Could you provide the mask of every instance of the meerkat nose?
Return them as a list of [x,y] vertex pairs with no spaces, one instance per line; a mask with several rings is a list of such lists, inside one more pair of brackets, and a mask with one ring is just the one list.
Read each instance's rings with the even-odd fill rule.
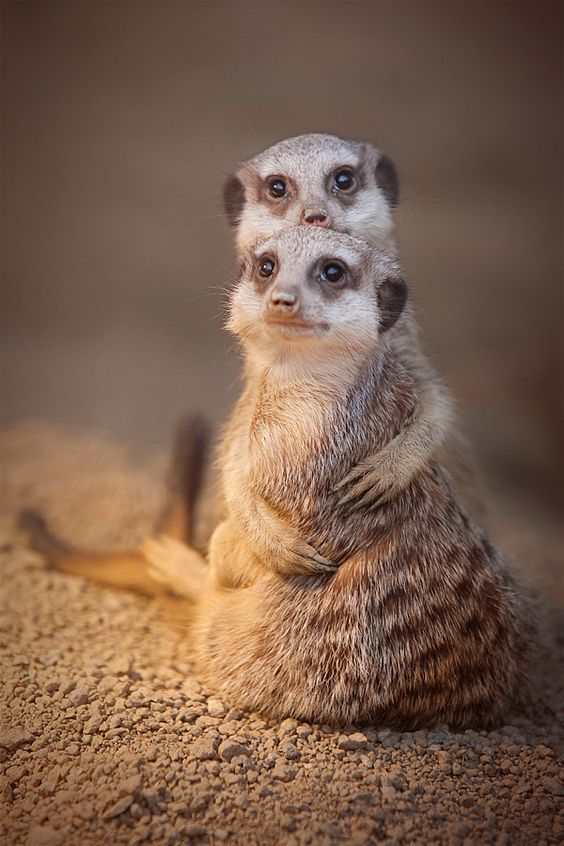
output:
[[310,225],[324,227],[329,227],[330,223],[329,217],[326,211],[321,209],[304,209],[302,213],[302,223]]
[[298,309],[299,305],[298,296],[294,293],[274,289],[270,294],[269,303],[270,310],[281,313],[288,314],[294,314]]

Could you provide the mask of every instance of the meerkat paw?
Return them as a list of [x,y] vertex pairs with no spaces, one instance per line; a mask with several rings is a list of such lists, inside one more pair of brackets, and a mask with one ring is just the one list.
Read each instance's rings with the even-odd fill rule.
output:
[[287,549],[282,557],[281,565],[286,572],[299,573],[330,573],[335,571],[339,565],[322,556],[307,542],[301,540],[294,543],[291,548]]
[[357,464],[333,489],[338,492],[348,485],[348,489],[339,501],[339,505],[348,505],[353,511],[368,506],[376,508],[382,505],[399,494],[410,481],[416,471],[409,462],[399,458],[393,448],[384,450],[365,459]]
[[255,506],[261,521],[266,530],[266,534],[262,536],[268,558],[273,562],[273,566],[281,572],[299,574],[308,574],[334,572],[338,565],[318,553],[316,549],[298,535],[292,527],[280,519],[270,507],[263,501],[258,501]]
[[148,538],[141,546],[141,551],[147,562],[149,575],[170,592],[182,597],[193,597],[198,595],[204,587],[208,576],[208,568],[200,555],[195,551],[176,539],[166,535]]

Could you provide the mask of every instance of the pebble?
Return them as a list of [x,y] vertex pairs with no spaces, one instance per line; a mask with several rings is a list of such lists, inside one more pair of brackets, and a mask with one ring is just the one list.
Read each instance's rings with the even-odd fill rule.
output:
[[123,797],[115,802],[104,814],[104,819],[111,819],[125,812],[132,804],[134,800],[133,796],[129,795]]
[[227,708],[221,700],[212,698],[208,700],[207,705],[208,714],[212,717],[221,717],[227,714]]
[[348,751],[354,751],[367,748],[368,740],[365,734],[360,732],[356,732],[350,735],[342,735],[339,737],[338,744],[339,748]]
[[13,801],[13,792],[11,784],[7,776],[0,775],[0,801],[8,804]]
[[293,780],[296,776],[296,771],[294,768],[287,765],[279,761],[275,765],[272,771],[273,777],[280,781],[285,782],[289,782]]
[[249,756],[250,753],[247,747],[233,740],[228,739],[221,742],[218,749],[219,756],[224,760],[230,762],[235,756]]
[[27,841],[27,846],[62,846],[63,842],[63,838],[61,834],[50,827],[44,826],[32,826],[29,831]]
[[189,750],[189,756],[198,760],[212,760],[217,758],[216,744],[212,738],[203,737],[192,744]]
[[143,785],[143,776],[138,773],[121,782],[118,786],[118,792],[123,795],[136,795],[141,789]]
[[25,745],[30,744],[35,740],[35,736],[30,732],[22,728],[9,728],[0,734],[0,747],[4,748],[10,753]]

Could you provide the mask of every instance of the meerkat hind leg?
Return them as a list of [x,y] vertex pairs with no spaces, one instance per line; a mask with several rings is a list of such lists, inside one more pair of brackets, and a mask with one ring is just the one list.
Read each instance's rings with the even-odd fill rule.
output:
[[200,554],[195,550],[186,546],[175,538],[162,534],[156,537],[150,537],[141,545],[141,551],[146,560],[150,577],[154,579],[166,590],[179,596],[191,599],[196,599],[206,587],[209,577],[209,568]]

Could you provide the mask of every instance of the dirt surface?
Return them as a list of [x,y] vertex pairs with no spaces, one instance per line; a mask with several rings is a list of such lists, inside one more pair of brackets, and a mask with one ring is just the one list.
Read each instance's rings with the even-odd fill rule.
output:
[[531,703],[496,731],[451,733],[447,726],[400,734],[383,727],[334,729],[287,720],[275,724],[218,699],[191,675],[189,647],[181,631],[164,620],[160,602],[112,591],[48,570],[14,529],[14,515],[22,505],[40,507],[61,536],[89,548],[128,547],[149,532],[163,496],[164,454],[140,456],[110,438],[36,422],[4,430],[2,440],[3,475],[1,656],[3,681],[0,740],[2,832],[5,843],[44,846],[153,843],[252,844],[443,844],[498,844],[530,846],[562,843],[562,759],[564,755],[564,636],[560,552],[562,539],[555,521],[499,493],[490,504],[492,536],[519,559],[554,607],[546,616],[548,634]]

